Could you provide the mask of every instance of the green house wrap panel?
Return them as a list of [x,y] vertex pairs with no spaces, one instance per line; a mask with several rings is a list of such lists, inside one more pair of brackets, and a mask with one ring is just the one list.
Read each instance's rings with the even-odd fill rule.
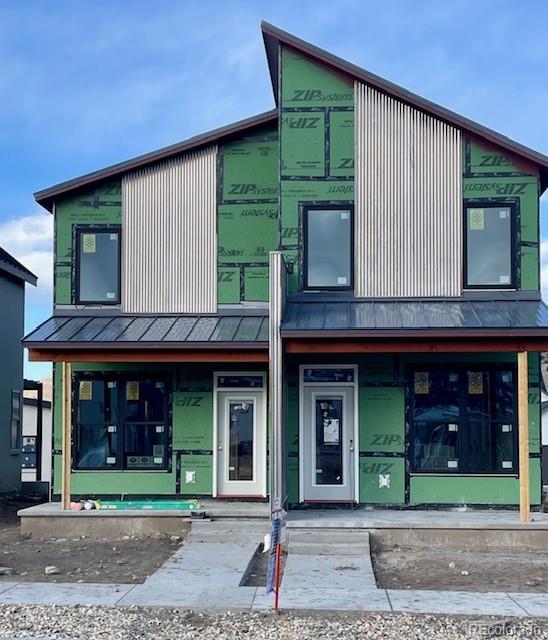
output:
[[296,386],[288,386],[286,392],[286,418],[284,422],[284,426],[286,430],[285,438],[287,455],[286,462],[287,475],[286,484],[286,490],[288,494],[288,499],[290,503],[297,503],[299,499],[299,391]]
[[359,428],[360,438],[359,443],[360,451],[385,453],[390,452],[403,452],[405,448],[405,391],[403,387],[370,387],[359,389]]
[[520,262],[521,278],[521,289],[526,290],[539,290],[539,249],[536,247],[526,247],[521,247],[521,258]]
[[238,304],[240,301],[240,267],[231,267],[219,266],[218,271],[218,304]]
[[54,270],[55,294],[55,304],[71,304],[72,300],[72,269],[70,266],[60,265],[55,265]]
[[394,357],[391,355],[375,354],[374,356],[370,356],[360,359],[359,363],[359,375],[360,383],[365,382],[391,382],[394,378]]
[[268,301],[269,295],[269,270],[267,266],[263,267],[244,267],[244,299],[247,301]]
[[282,73],[281,82],[282,106],[296,108],[339,107],[353,107],[354,101],[354,93],[352,80],[339,73],[334,72],[287,48],[282,46]]
[[386,504],[402,504],[405,500],[405,462],[404,458],[370,456],[372,457],[360,457],[359,464],[359,499],[361,503]]
[[206,450],[211,451],[213,446],[213,394],[209,392],[174,392],[173,397],[173,449],[200,451]]
[[[278,140],[264,141],[247,141],[243,140],[225,145],[222,149],[222,175],[221,196],[223,201],[242,201],[270,200],[278,198]],[[277,136],[277,132],[268,132],[272,136]]]
[[332,176],[338,176],[345,177],[354,175],[354,113],[345,111],[332,111],[329,115],[329,174]]
[[184,495],[212,495],[213,455],[181,455],[181,473],[180,492]]
[[283,182],[282,203],[282,241],[284,246],[298,245],[299,237],[298,231],[299,225],[299,203],[327,203],[335,201],[354,202],[354,181],[318,181],[292,180]]
[[285,112],[281,118],[281,143],[282,153],[281,176],[298,176],[321,177],[325,176],[326,170],[325,161],[326,157],[325,116],[323,112],[304,112]]
[[103,185],[93,192],[56,202],[55,213],[55,262],[72,261],[72,226],[76,224],[84,225],[105,224],[120,224],[122,207],[121,196],[121,183]]
[[255,263],[259,262],[268,263],[268,254],[278,247],[278,205],[259,203],[244,205],[218,205],[218,259],[223,265],[227,263]]
[[[492,477],[440,476],[417,476],[410,477],[410,503],[414,505],[425,504],[446,504],[515,505],[519,504],[519,480],[515,477],[506,477],[496,476]],[[530,499],[532,505],[538,505],[540,501],[540,459],[530,459]]]
[[523,173],[523,167],[517,165],[511,157],[497,149],[490,148],[486,148],[472,141],[469,146],[470,162],[470,169],[471,173],[501,174],[508,173]]

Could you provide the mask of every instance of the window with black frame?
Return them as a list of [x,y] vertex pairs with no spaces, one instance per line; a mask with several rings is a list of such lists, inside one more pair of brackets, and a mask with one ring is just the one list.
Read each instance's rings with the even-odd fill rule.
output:
[[105,378],[80,376],[76,382],[76,394],[75,439],[76,443],[75,464],[78,469],[167,469],[168,426],[166,385],[163,380],[113,377]]
[[510,288],[515,287],[513,245],[513,208],[510,204],[482,203],[475,203],[465,206],[466,244],[465,271],[465,286],[471,288]]
[[120,227],[114,227],[104,228],[91,227],[89,228],[78,228],[76,232],[77,257],[76,264],[76,304],[100,304],[107,305],[120,303]]
[[352,287],[352,244],[352,211],[351,207],[341,208],[325,208],[307,207],[304,212],[304,253],[305,257],[304,284],[304,289],[348,289]]
[[514,373],[512,369],[491,369],[475,370],[471,368],[439,370],[425,368],[413,372],[411,391],[412,399],[410,411],[410,463],[412,472],[445,473],[450,472],[475,474],[504,473],[517,473]]

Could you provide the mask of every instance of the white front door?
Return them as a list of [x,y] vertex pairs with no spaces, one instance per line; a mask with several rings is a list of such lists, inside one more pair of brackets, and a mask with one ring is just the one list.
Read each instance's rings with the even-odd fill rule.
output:
[[325,385],[304,386],[303,397],[301,463],[303,467],[302,497],[303,501],[353,502],[355,498],[354,457],[354,386]]
[[217,496],[266,497],[266,413],[263,390],[242,389],[237,391],[217,391]]

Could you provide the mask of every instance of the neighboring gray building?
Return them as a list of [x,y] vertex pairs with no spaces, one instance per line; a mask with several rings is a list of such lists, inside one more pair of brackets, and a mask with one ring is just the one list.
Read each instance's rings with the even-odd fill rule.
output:
[[0,493],[17,491],[21,485],[21,450],[23,379],[23,350],[21,339],[24,333],[24,306],[25,282],[36,286],[37,280],[36,276],[0,247],[0,301],[1,305],[0,322]]

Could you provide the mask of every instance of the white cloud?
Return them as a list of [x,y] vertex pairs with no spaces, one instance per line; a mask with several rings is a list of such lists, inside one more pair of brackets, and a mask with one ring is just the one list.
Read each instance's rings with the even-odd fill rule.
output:
[[53,285],[53,215],[44,213],[37,213],[17,218],[9,219],[0,223],[0,245],[38,277],[38,284],[36,288],[31,286],[27,287],[27,299],[31,302],[51,302]]

